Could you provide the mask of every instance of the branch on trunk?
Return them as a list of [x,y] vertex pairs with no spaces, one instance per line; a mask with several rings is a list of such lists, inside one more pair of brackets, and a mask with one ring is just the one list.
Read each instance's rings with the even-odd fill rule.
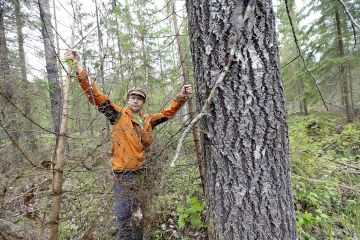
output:
[[298,42],[298,40],[294,27],[290,12],[289,13],[288,0],[285,0],[286,10],[291,27],[294,40],[296,47],[297,47],[298,53],[303,63],[305,69],[309,74],[313,80],[315,84],[321,98],[324,105],[328,112],[328,110],[329,110],[327,105],[320,90],[319,86],[316,79],[313,74],[308,67],[305,59],[301,52],[300,46]]
[[229,71],[235,60],[234,56],[240,41],[249,25],[254,23],[250,20],[253,20],[255,6],[256,0],[250,0],[242,16],[240,14],[240,21],[238,27],[239,31],[237,37],[233,43],[230,43],[231,48],[230,51],[229,56],[225,65],[214,85],[199,114],[192,120],[183,133],[179,141],[175,155],[170,165],[172,167],[174,167],[176,161],[179,157],[181,149],[182,149],[183,143],[187,135],[190,131],[193,126],[204,116],[209,115],[208,110],[211,102],[215,94],[215,92],[218,87],[224,80],[226,75]]

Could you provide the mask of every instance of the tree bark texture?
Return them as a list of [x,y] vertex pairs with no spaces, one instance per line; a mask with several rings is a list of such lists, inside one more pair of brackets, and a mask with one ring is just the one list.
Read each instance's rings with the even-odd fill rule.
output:
[[250,19],[251,23],[239,41],[239,26],[248,1],[223,0],[215,1],[187,0],[187,6],[192,56],[196,81],[196,92],[198,107],[202,108],[213,86],[228,58],[230,49],[235,42],[236,48],[234,61],[222,84],[218,88],[208,109],[209,117],[204,119],[201,123],[202,132],[203,156],[205,160],[205,168],[207,207],[209,214],[209,235],[211,239],[297,239],[293,197],[291,192],[287,115],[283,85],[280,77],[279,56],[276,42],[274,13],[271,1],[259,0],[255,2],[255,16]]
[[58,74],[57,61],[57,57],[55,49],[54,40],[53,30],[51,22],[51,15],[50,11],[49,0],[38,0],[41,22],[42,30],[41,28],[44,45],[46,64],[46,68],[49,88],[51,108],[52,121],[52,125],[55,132],[58,132],[60,122],[61,112],[62,107],[61,104],[61,89]]

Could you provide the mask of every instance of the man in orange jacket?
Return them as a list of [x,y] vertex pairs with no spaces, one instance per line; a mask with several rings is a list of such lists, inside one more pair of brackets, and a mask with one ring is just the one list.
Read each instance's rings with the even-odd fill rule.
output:
[[146,92],[140,88],[135,88],[128,91],[127,98],[128,98],[127,107],[121,107],[117,105],[101,92],[94,83],[89,81],[88,75],[86,71],[82,66],[79,55],[76,50],[69,50],[64,55],[65,61],[70,61],[76,64],[77,72],[77,79],[81,87],[88,98],[89,102],[97,106],[99,111],[104,114],[112,126],[112,168],[114,172],[115,180],[114,194],[115,200],[115,212],[118,230],[117,239],[140,239],[142,234],[142,229],[137,229],[131,225],[131,217],[136,205],[134,197],[136,194],[135,189],[131,185],[136,177],[141,171],[144,165],[144,150],[152,144],[152,130],[158,125],[173,117],[183,104],[188,100],[192,90],[191,85],[184,85],[179,94],[172,102],[170,107],[162,110],[161,112],[154,114],[146,114],[141,111],[146,100]]

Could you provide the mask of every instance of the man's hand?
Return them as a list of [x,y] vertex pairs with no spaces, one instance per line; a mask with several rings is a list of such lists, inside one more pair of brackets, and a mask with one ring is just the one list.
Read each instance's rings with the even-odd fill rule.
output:
[[70,65],[75,65],[76,69],[77,67],[77,72],[81,72],[83,69],[80,59],[80,55],[78,53],[76,49],[69,49],[65,52],[64,57],[64,61]]
[[192,86],[189,84],[185,84],[187,85],[183,85],[182,90],[181,88],[180,96],[183,97],[190,97],[188,96],[192,94]]

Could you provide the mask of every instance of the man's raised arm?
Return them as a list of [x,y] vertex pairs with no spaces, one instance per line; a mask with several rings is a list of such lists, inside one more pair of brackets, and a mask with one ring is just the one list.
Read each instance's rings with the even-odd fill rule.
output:
[[114,124],[118,118],[120,114],[120,108],[115,104],[105,95],[99,90],[95,83],[89,80],[87,71],[84,69],[80,60],[80,56],[76,50],[70,50],[70,49],[65,52],[64,59],[68,64],[76,64],[76,70],[77,79],[82,89],[86,95],[90,103],[97,106],[99,111],[105,115],[112,125]]

